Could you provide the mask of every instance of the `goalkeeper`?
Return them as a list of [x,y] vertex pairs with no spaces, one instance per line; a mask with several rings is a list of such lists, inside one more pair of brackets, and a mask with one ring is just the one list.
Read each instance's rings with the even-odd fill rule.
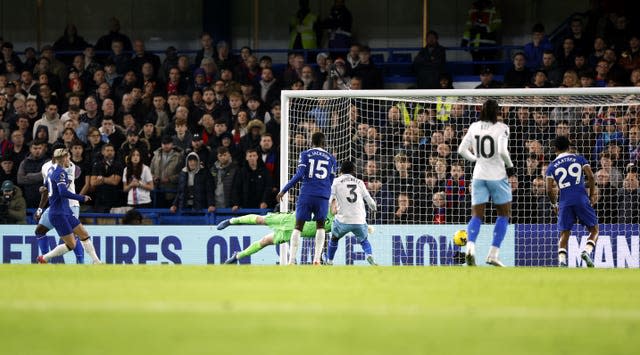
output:
[[[225,264],[234,264],[240,259],[256,253],[265,247],[271,245],[278,245],[285,242],[289,242],[293,231],[295,227],[296,219],[295,212],[288,212],[284,213],[269,213],[265,216],[254,214],[250,214],[233,218],[220,222],[217,227],[218,231],[224,229],[231,225],[267,225],[273,232],[263,236],[260,240],[253,243],[245,249],[239,252],[235,252],[230,258],[225,261]],[[315,238],[316,230],[316,221],[309,221],[304,223],[301,235],[304,238]],[[324,224],[325,230],[331,230],[334,215],[330,211]]]

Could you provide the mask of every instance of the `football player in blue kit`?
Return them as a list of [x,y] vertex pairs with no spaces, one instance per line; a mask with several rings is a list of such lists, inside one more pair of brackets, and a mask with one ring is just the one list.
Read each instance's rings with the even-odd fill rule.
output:
[[[593,207],[596,201],[596,191],[594,175],[588,162],[584,157],[570,152],[570,140],[564,136],[558,136],[554,143],[557,156],[549,165],[546,172],[546,190],[552,206],[558,217],[558,227],[560,234],[558,253],[559,266],[567,267],[567,249],[569,236],[576,219],[588,229],[589,235],[585,248],[581,253],[581,257],[588,267],[594,267],[591,255],[597,241],[599,229],[597,216]],[[590,194],[586,193],[584,176],[586,179],[586,183]],[[554,188],[557,183],[559,194],[559,199]]]
[[298,181],[302,180],[300,191],[296,205],[296,222],[294,230],[291,235],[289,265],[294,263],[300,241],[301,232],[306,221],[316,220],[316,231],[314,257],[313,261],[314,265],[319,265],[324,244],[325,234],[324,224],[327,217],[332,184],[336,174],[337,166],[336,158],[324,149],[325,143],[325,135],[321,132],[315,132],[312,136],[312,148],[301,152],[296,173],[277,195],[277,200],[281,201],[284,194],[295,185]]

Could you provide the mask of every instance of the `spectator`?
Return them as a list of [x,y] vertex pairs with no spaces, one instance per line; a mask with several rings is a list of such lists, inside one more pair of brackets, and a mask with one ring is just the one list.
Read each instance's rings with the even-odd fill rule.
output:
[[[498,49],[485,49],[482,47],[494,47],[498,45],[499,32],[502,22],[499,11],[492,0],[475,0],[468,11],[468,14],[465,29],[460,47],[469,47],[474,62],[492,61],[496,59]],[[479,73],[480,65],[476,65],[475,73]]]
[[608,173],[611,186],[615,189],[618,189],[622,185],[623,179],[623,175],[620,170],[615,167],[612,160],[611,154],[607,152],[600,153],[600,158],[599,162],[600,168]]
[[529,88],[550,88],[551,84],[548,82],[546,73],[543,69],[539,69],[535,71],[534,72],[530,85],[529,83],[527,86]]
[[19,187],[15,186],[11,180],[4,180],[1,186],[2,198],[0,201],[0,224],[26,224],[26,204],[25,200],[22,196],[22,192]]
[[25,160],[20,163],[17,175],[17,181],[23,190],[25,199],[27,204],[27,208],[37,208],[40,201],[40,195],[39,188],[42,184],[43,180],[41,171],[42,165],[46,162],[45,149],[47,141],[35,140],[30,143],[30,153]]
[[508,178],[512,194],[512,223],[516,224],[527,223],[531,212],[531,208],[527,205],[526,196],[524,192],[525,189],[521,188],[519,182],[517,175],[513,175]]
[[564,70],[571,68],[574,64],[575,60],[575,45],[573,40],[570,36],[563,39],[562,45],[557,51],[556,59],[557,59],[558,66]]
[[412,193],[401,192],[396,195],[394,203],[392,204],[393,210],[390,216],[386,218],[386,223],[395,224],[401,224],[405,225],[408,224],[423,223],[420,220],[420,215],[417,211],[416,206],[411,198]]
[[529,83],[531,76],[531,72],[527,69],[526,64],[526,56],[522,53],[516,53],[513,57],[513,67],[508,70],[505,74],[505,79],[504,86],[508,88],[523,88]]
[[501,82],[494,80],[492,69],[488,67],[484,67],[480,73],[480,79],[481,83],[474,88],[477,89],[489,89],[500,88],[504,85]]
[[594,153],[596,156],[600,154],[610,142],[614,141],[621,145],[624,144],[624,134],[617,129],[616,121],[615,117],[605,119],[601,121],[604,128],[598,135],[595,142]]
[[213,45],[213,41],[212,37],[209,33],[203,32],[200,36],[201,49],[196,53],[195,62],[198,67],[204,58],[214,59],[217,55],[216,51]]
[[630,36],[628,48],[625,51],[621,53],[621,57],[619,61],[619,65],[629,74],[634,70],[640,68],[640,39],[639,35],[634,34]]
[[[67,66],[56,58],[52,45],[44,45],[41,50],[41,58],[45,58],[49,60],[49,69],[56,79],[57,83],[63,82],[67,75]],[[54,91],[59,92],[58,90],[61,86],[57,85],[54,87]],[[50,75],[48,79],[52,79]]]
[[125,134],[121,132],[120,128],[115,125],[114,120],[112,116],[103,117],[101,126],[99,129],[100,135],[101,133],[101,138],[104,142],[111,143],[113,147],[121,147],[126,140]]
[[[11,133],[11,138],[12,148],[11,151],[16,168],[20,163],[29,153],[29,149],[25,143],[27,143],[23,131],[20,127],[27,125],[25,117],[18,118],[18,128]],[[25,130],[30,136],[30,130]]]
[[14,64],[16,68],[16,71],[21,71],[23,64],[18,55],[14,51],[14,45],[10,42],[3,42],[0,47],[1,48],[0,65],[0,73],[6,72],[6,62],[10,62]]
[[529,223],[540,224],[549,224],[553,223],[554,217],[552,209],[549,205],[545,190],[545,182],[543,176],[537,176],[531,183],[531,204],[532,210],[539,212],[529,216]]
[[132,129],[127,130],[126,141],[122,145],[118,151],[117,157],[125,167],[127,162],[126,160],[130,155],[135,148],[139,153],[142,164],[149,165],[151,161],[151,153],[150,146],[148,142],[145,138],[141,138],[137,129],[138,128],[133,127]]
[[59,115],[57,106],[54,104],[50,104],[46,106],[46,111],[43,115],[41,119],[35,122],[33,128],[33,133],[36,137],[36,132],[39,127],[45,127],[47,131],[48,135],[48,143],[53,144],[57,139],[62,132],[63,128],[63,125]]
[[124,217],[122,218],[121,223],[121,224],[126,225],[141,225],[143,221],[143,217],[141,213],[137,210],[135,208],[126,212]]
[[144,123],[143,127],[139,135],[142,140],[146,140],[149,145],[149,153],[156,151],[161,145],[161,138],[158,131],[154,125],[154,121],[147,119]]
[[439,76],[445,71],[446,57],[446,49],[438,43],[438,33],[434,31],[429,31],[427,37],[427,42],[425,47],[418,52],[413,62],[413,70],[416,74],[417,78],[417,88],[422,89],[434,89],[439,87]]
[[333,5],[330,10],[329,17],[322,22],[322,27],[327,29],[329,37],[328,44],[328,48],[337,50],[332,54],[336,56],[344,52],[339,52],[350,47],[352,39],[352,14],[345,5],[345,0],[335,0]]
[[445,224],[448,222],[448,218],[450,214],[448,210],[448,206],[447,201],[445,196],[445,192],[440,191],[433,194],[432,199],[432,211],[431,224]]
[[629,128],[628,139],[628,144],[626,144],[626,149],[628,153],[629,161],[631,164],[635,164],[636,166],[640,165],[640,125],[634,125]]
[[161,143],[161,147],[155,150],[153,156],[151,163],[151,171],[154,178],[154,186],[162,191],[157,195],[159,200],[155,201],[157,207],[169,207],[175,198],[175,190],[177,185],[182,157],[182,152],[179,148],[175,148],[173,144],[173,139],[169,136],[163,136]]
[[599,169],[595,174],[595,177],[597,189],[597,201],[594,207],[597,213],[599,223],[609,224],[612,223],[616,223],[617,217],[616,219],[617,209],[615,208],[616,196],[614,188],[611,184],[610,179],[610,173],[603,169]]
[[219,147],[217,150],[217,158],[210,170],[213,181],[212,181],[214,188],[214,206],[217,208],[230,208],[232,204],[233,185],[237,170],[237,164],[233,161],[232,156],[228,149],[225,147]]
[[640,224],[640,214],[637,212],[640,211],[640,184],[638,178],[638,170],[636,165],[629,164],[621,189],[618,190],[618,222],[626,224]]
[[148,208],[152,207],[151,191],[154,189],[153,179],[150,168],[142,162],[143,152],[136,148],[133,148],[130,152],[122,175],[123,189],[127,194],[127,205],[131,207],[140,208]]
[[[191,147],[192,136],[191,132],[187,129],[187,121],[184,117],[180,117],[175,120],[175,128],[173,136],[172,134],[173,141],[173,145],[178,148],[182,151],[186,151],[187,149]],[[177,110],[182,110],[185,109],[181,107]]]
[[131,51],[132,47],[130,39],[125,35],[120,33],[120,22],[117,18],[113,17],[108,20],[109,32],[98,39],[95,46],[95,50],[100,51],[110,51],[112,48],[112,44],[114,41],[118,41],[122,43],[123,49],[125,51]]
[[280,141],[281,119],[281,108],[280,101],[276,100],[271,103],[271,108],[270,112],[265,114],[266,131],[272,135],[274,143],[278,148],[280,145]]
[[561,86],[564,70],[558,67],[556,61],[555,57],[552,50],[545,50],[542,55],[542,65],[541,67],[546,73],[549,84],[554,87]]
[[194,151],[198,156],[201,163],[205,169],[209,169],[215,158],[211,152],[210,147],[204,144],[203,140],[201,135],[197,133],[193,135],[191,143],[191,147],[186,150],[185,153],[188,154]]
[[135,39],[133,45],[134,54],[131,62],[132,68],[137,74],[142,74],[142,68],[145,63],[150,63],[153,67],[153,78],[156,78],[160,67],[160,58],[156,55],[148,51],[146,51],[144,41],[140,39]]
[[450,211],[447,221],[462,224],[466,222],[466,214],[464,213],[470,205],[466,197],[468,196],[467,185],[464,172],[464,164],[460,161],[451,162],[449,176],[446,181],[445,191],[447,204],[446,206],[448,211]]
[[289,49],[313,49],[317,48],[318,26],[317,15],[311,12],[308,0],[299,0],[299,8],[297,11],[295,16],[291,18],[289,25],[290,36]]
[[17,169],[18,165],[14,163],[12,159],[11,154],[5,154],[0,157],[0,181],[10,180],[13,182],[17,182]]
[[[85,41],[83,37],[77,34],[77,29],[75,24],[67,24],[64,31],[63,35],[59,37],[53,45],[54,50],[59,51],[82,51],[90,45]],[[65,64],[69,65],[72,63],[73,55],[64,54],[59,56]]]
[[111,209],[122,205],[122,176],[124,168],[120,162],[115,159],[115,148],[110,142],[102,146],[102,158],[93,164],[91,175],[91,186],[95,188],[94,211],[101,213],[109,213]]
[[246,152],[250,149],[256,150],[259,148],[261,137],[267,130],[263,122],[257,119],[254,119],[249,122],[247,126],[247,133],[240,140],[238,147],[240,152]]
[[238,172],[234,180],[232,200],[232,208],[234,211],[240,208],[263,208],[273,207],[275,200],[271,199],[273,183],[270,175],[268,171],[260,161],[258,153],[256,149],[250,148],[245,152],[246,164]]
[[82,142],[78,140],[73,141],[69,150],[70,154],[70,161],[78,167],[81,174],[74,179],[74,183],[79,194],[88,195],[92,189],[90,183],[91,171],[93,163],[87,155],[85,155],[84,146]]
[[544,32],[544,26],[540,23],[536,23],[531,30],[531,42],[524,45],[524,54],[527,59],[527,69],[534,70],[540,68],[543,64],[542,60],[544,52],[549,51],[553,52],[553,46],[547,37]]
[[590,49],[591,44],[593,43],[592,39],[585,33],[583,24],[582,19],[578,17],[571,18],[570,28],[570,32],[568,37],[572,39],[573,41],[576,52],[587,53]]

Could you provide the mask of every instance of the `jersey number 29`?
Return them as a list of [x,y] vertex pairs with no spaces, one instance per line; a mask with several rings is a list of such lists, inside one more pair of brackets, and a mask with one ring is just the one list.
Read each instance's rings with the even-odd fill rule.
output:
[[[578,163],[571,163],[567,169],[561,167],[557,168],[554,173],[556,176],[561,175],[558,179],[558,185],[560,189],[568,187],[572,185],[576,185],[580,184],[582,176],[582,166]],[[575,183],[572,184],[572,182],[567,180],[568,175],[575,178]]]

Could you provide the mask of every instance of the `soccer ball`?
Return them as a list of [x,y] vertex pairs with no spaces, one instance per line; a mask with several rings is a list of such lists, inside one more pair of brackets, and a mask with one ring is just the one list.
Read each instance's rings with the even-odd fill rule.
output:
[[466,230],[459,230],[454,234],[453,239],[453,241],[455,245],[461,246],[465,246],[467,243],[467,234]]

